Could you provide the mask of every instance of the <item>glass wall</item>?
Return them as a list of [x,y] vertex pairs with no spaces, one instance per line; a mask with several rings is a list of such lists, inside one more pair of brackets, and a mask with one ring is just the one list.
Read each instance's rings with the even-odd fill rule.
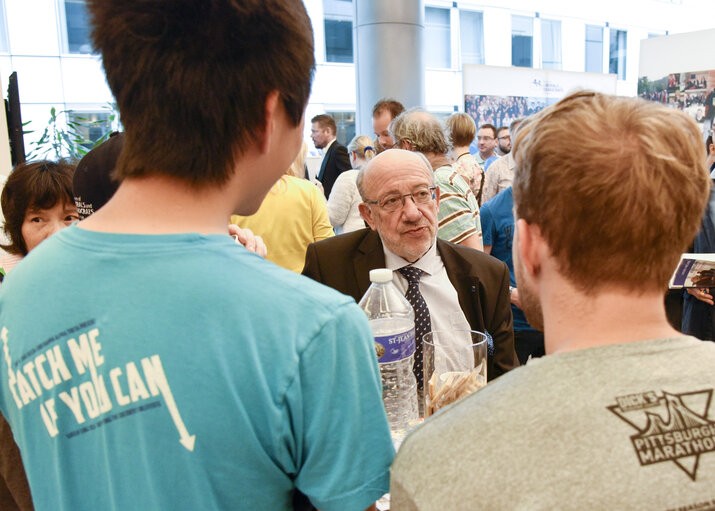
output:
[[519,67],[533,67],[533,18],[522,16],[512,15],[512,65]]
[[619,80],[626,80],[626,70],[627,32],[624,30],[619,30],[611,29],[610,32],[609,59],[609,73],[617,74]]
[[462,64],[485,64],[484,49],[483,18],[482,12],[460,10],[459,13],[461,56]]
[[353,54],[353,9],[351,0],[323,0],[325,37],[325,48],[326,62],[347,63],[353,63],[354,59]]
[[425,26],[424,37],[426,66],[436,68],[451,68],[451,62],[450,17],[450,10],[445,8],[425,7]]
[[585,65],[585,71],[588,72],[603,73],[603,26],[586,25],[586,34]]
[[558,70],[562,69],[562,50],[561,27],[561,22],[556,20],[541,19],[542,64],[542,68]]

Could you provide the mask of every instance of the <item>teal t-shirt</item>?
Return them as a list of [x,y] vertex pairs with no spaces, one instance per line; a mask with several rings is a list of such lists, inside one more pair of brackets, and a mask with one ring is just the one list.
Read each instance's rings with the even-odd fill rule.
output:
[[388,472],[394,453],[382,403],[380,378],[367,319],[352,299],[254,256],[227,236],[190,234],[164,235],[129,235],[92,232],[73,226],[45,241],[19,264],[0,287],[0,336],[3,358],[0,368],[0,407],[10,423],[22,454],[36,510],[146,510],[291,509],[294,490],[299,488],[319,509],[363,509],[388,490]]

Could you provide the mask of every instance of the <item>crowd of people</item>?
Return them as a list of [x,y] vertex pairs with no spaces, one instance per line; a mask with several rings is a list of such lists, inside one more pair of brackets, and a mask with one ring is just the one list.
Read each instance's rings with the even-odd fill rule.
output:
[[[681,252],[715,247],[711,187],[715,148],[710,138],[704,152],[697,124],[684,113],[652,102],[580,90],[543,109],[520,98],[476,98],[443,122],[418,106],[407,109],[396,99],[382,99],[373,107],[373,134],[356,135],[345,147],[337,141],[335,121],[324,113],[310,119],[311,140],[324,156],[314,182],[306,177],[304,115],[315,67],[312,28],[301,0],[181,1],[147,10],[144,0],[88,1],[94,39],[125,128],[76,164],[44,161],[19,164],[10,174],[0,197],[8,239],[0,289],[0,476],[0,507],[4,510],[246,509],[369,510],[388,492],[391,510],[693,508],[715,499],[715,408],[709,410],[715,385],[713,332],[713,296],[707,288],[686,291],[687,335],[667,320],[664,293]],[[396,452],[382,401],[383,386],[368,318],[356,304],[370,286],[369,272],[380,267],[392,270],[392,282],[414,307],[416,340],[413,368],[420,397],[426,392],[421,338],[429,331],[476,330],[487,336],[487,386],[415,426]]]

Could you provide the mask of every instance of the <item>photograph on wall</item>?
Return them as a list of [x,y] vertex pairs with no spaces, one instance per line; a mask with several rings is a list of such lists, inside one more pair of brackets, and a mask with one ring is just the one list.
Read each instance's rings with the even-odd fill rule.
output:
[[475,120],[476,125],[491,124],[498,128],[504,126],[508,127],[513,120],[526,117],[539,111],[547,106],[556,102],[557,98],[545,98],[518,96],[469,95],[465,95],[465,112]]
[[715,70],[707,71],[694,71],[671,73],[666,76],[653,79],[644,75],[638,80],[638,94],[641,98],[665,104],[683,111],[690,116],[700,125],[704,139],[713,127],[713,119],[715,115]]

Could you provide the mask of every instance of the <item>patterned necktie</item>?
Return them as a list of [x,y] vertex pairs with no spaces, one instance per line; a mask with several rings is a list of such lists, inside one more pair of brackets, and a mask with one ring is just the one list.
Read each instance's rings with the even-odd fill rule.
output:
[[419,282],[424,272],[420,269],[413,266],[406,266],[397,270],[408,280],[408,288],[405,296],[414,309],[415,319],[416,348],[413,369],[419,388],[423,388],[423,365],[422,342],[423,336],[427,333],[431,331],[431,321],[428,307],[419,289]]

